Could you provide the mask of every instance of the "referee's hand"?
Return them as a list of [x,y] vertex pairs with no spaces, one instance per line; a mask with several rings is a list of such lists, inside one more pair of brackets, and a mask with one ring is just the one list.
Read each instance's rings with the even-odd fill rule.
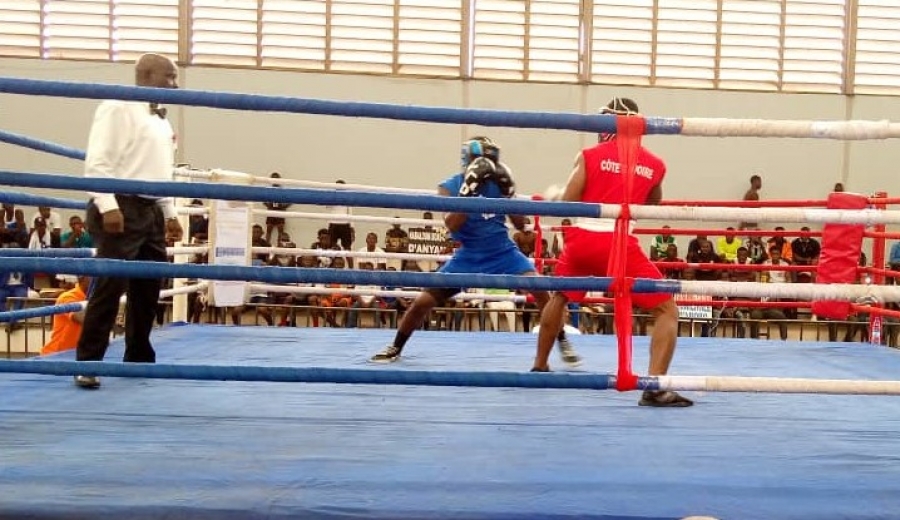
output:
[[116,209],[109,211],[102,214],[102,223],[104,232],[110,234],[120,234],[124,232],[125,225],[124,220],[124,216],[120,209]]

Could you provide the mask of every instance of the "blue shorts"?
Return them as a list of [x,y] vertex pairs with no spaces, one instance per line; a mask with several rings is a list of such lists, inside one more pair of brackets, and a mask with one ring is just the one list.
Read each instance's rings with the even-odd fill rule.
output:
[[508,248],[486,252],[468,249],[464,247],[460,248],[449,261],[437,271],[441,273],[469,274],[519,275],[536,271],[534,264],[514,245]]

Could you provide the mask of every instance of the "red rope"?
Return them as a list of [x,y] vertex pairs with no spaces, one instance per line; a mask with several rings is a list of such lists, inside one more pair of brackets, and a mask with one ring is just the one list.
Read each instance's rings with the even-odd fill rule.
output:
[[613,249],[610,256],[608,272],[613,279],[612,290],[615,299],[614,306],[614,320],[617,333],[618,359],[617,388],[620,392],[637,389],[638,376],[632,370],[632,287],[634,280],[626,277],[627,255],[626,255],[629,238],[630,218],[630,205],[633,201],[634,172],[645,128],[645,121],[642,117],[630,116],[617,116],[617,141],[619,159],[624,183],[623,202],[620,215],[615,225],[613,239]]

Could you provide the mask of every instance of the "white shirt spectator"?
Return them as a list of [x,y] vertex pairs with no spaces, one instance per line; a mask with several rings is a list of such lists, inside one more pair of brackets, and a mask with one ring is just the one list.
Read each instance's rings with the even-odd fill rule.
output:
[[[361,256],[356,258],[357,263],[367,262],[372,263],[376,270],[379,264],[387,264],[387,257],[379,257],[369,256],[363,257]],[[357,250],[360,253],[376,253],[383,254],[386,252],[381,248],[377,246],[373,251],[369,251],[367,246],[364,246]]]
[[[151,113],[148,103],[110,100],[101,102],[96,111],[89,139],[85,163],[85,177],[150,181],[172,181],[176,146],[175,134],[168,120]],[[119,208],[114,194],[91,193],[94,203],[102,214]],[[156,199],[166,218],[177,218],[174,199],[168,197]]]
[[[45,218],[47,225],[48,230],[62,230],[62,221],[61,217],[59,213],[51,210],[49,218]],[[40,212],[36,212],[31,219],[30,222],[34,222],[38,218],[43,218]]]
[[52,247],[51,240],[51,235],[49,231],[44,233],[42,238],[37,231],[32,231],[30,238],[28,249],[35,250],[39,249],[43,249]]
[[[765,271],[768,275],[768,281],[771,283],[787,283],[787,271],[774,271]],[[767,260],[761,265],[773,265],[772,260]],[[787,265],[787,262],[779,262],[778,266],[779,265]]]

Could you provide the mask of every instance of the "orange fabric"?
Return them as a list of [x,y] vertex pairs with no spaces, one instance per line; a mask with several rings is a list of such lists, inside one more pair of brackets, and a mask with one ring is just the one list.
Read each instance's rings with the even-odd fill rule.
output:
[[[41,350],[41,355],[46,355],[76,348],[82,329],[82,325],[74,321],[72,317],[73,313],[55,314],[53,321],[53,326],[50,339],[47,343]],[[86,300],[86,295],[80,286],[76,285],[76,287],[61,294],[56,301],[56,305],[60,305],[79,302]]]

